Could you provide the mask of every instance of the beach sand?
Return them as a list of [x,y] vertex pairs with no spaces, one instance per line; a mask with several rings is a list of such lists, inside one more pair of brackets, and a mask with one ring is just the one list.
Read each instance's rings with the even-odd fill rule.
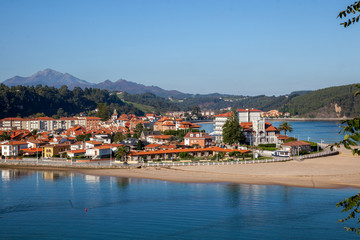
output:
[[226,182],[231,183],[278,185],[318,188],[340,188],[349,187],[360,188],[360,157],[351,155],[353,154],[344,148],[339,148],[340,154],[338,155],[300,161],[294,161],[274,163],[233,165],[192,166],[170,167],[153,167],[126,169],[94,169],[78,170],[83,174],[107,176],[114,176],[132,178],[140,178],[161,180],[177,182],[200,183]]

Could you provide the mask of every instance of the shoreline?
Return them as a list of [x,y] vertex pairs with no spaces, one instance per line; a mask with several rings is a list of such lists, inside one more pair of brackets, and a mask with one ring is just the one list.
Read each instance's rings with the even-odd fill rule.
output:
[[266,121],[337,121],[348,120],[352,118],[265,118]]
[[[349,120],[353,118],[265,118],[266,121],[339,121],[339,122],[343,120]],[[215,121],[207,120],[204,120],[200,121],[190,121],[197,124],[213,124],[214,122]]]
[[311,188],[329,188],[333,189],[340,188],[360,188],[360,158],[351,154],[347,149],[340,148],[340,155],[329,156],[301,161],[295,161],[240,165],[216,165],[204,166],[148,167],[139,168],[133,167],[124,169],[116,168],[104,168],[100,169],[82,168],[73,168],[34,166],[6,165],[1,165],[0,169],[24,169],[39,170],[62,171],[70,171],[87,175],[108,176],[157,180],[184,183],[229,183],[244,184],[267,185],[276,185]]

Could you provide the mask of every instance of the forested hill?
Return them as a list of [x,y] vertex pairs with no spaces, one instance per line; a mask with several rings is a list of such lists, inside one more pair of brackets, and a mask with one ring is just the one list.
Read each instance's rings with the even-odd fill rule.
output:
[[284,104],[282,108],[283,111],[288,111],[293,114],[298,115],[305,117],[352,117],[359,116],[360,112],[360,96],[355,97],[354,93],[359,90],[354,83],[353,85],[349,85],[333,87],[322,89],[315,91],[299,96],[294,97]]
[[190,110],[195,107],[199,107],[203,110],[218,110],[229,107],[242,108],[254,108],[266,111],[274,109],[284,112],[290,112],[293,116],[308,117],[354,117],[360,115],[360,96],[354,98],[354,93],[359,89],[354,85],[350,85],[326,88],[310,92],[303,91],[281,96],[238,96],[224,95],[220,96],[216,95],[199,96],[183,99],[168,99],[162,98],[150,93],[138,94],[134,95],[126,93],[118,94],[110,93],[106,90],[102,90],[93,88],[88,88],[82,89],[76,86],[72,91],[65,86],[58,88],[38,85],[29,87],[19,86],[10,87],[0,84],[0,118],[21,116],[25,117],[39,113],[49,116],[57,117],[74,115],[84,111],[88,114],[94,114],[93,110],[101,103],[105,103],[111,113],[115,109],[120,113],[133,113],[140,116],[146,113],[164,113],[169,111]]
[[35,87],[33,86],[29,87],[19,86],[10,87],[0,84],[0,118],[11,117],[25,117],[41,113],[44,115],[58,117],[74,115],[83,112],[93,113],[92,111],[97,107],[99,103],[106,103],[110,111],[116,108],[118,112],[135,113],[133,114],[141,115],[144,113],[131,105],[123,102],[114,94],[109,94],[109,92],[105,90],[86,88],[83,90],[77,86],[73,90],[69,90],[68,87],[64,86],[58,89],[54,87],[42,86],[39,85]]
[[293,116],[296,115],[302,117],[346,117],[354,117],[360,115],[360,96],[354,98],[354,93],[359,89],[354,85],[331,87],[314,91],[302,91],[294,92],[288,95],[278,96],[267,96],[263,95],[255,96],[240,96],[208,97],[199,97],[186,99],[179,103],[180,108],[188,108],[192,106],[199,106],[203,109],[212,109],[217,110],[228,107],[243,108],[255,108],[264,111],[268,111],[274,109],[284,112],[290,112]]

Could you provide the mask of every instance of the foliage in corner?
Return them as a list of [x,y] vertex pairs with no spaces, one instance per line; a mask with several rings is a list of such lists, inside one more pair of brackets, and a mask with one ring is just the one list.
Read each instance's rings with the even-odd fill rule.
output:
[[[352,196],[349,198],[348,198],[341,202],[337,203],[337,207],[343,207],[342,212],[352,211],[351,212],[346,218],[340,219],[337,221],[343,223],[343,222],[351,219],[355,219],[356,213],[360,213],[359,206],[360,208],[360,192],[359,194]],[[360,235],[360,228],[348,227],[343,227],[349,232],[354,232]],[[357,218],[357,223],[360,223],[360,218]]]
[[[339,147],[342,145],[347,149],[351,150],[354,155],[360,155],[360,149],[356,147],[360,142],[360,117],[348,120],[343,120],[341,123],[343,124],[342,129],[343,127],[342,133],[346,134],[345,135],[343,140],[331,146],[331,151],[335,146]],[[346,212],[351,211],[349,215],[345,218],[337,220],[342,223],[355,218],[357,213],[360,213],[359,206],[360,208],[360,192],[359,194],[350,197],[341,202],[337,203],[336,207],[343,207],[342,212]],[[360,227],[343,227],[349,232],[354,232],[360,235]],[[355,94],[355,96],[360,94],[358,90]],[[359,217],[357,223],[360,224],[360,219]],[[357,87],[360,88],[360,86],[358,83]]]
[[342,24],[345,28],[350,26],[350,25],[358,22],[360,18],[360,14],[356,15],[358,16],[351,17],[348,15],[353,14],[357,14],[355,13],[360,12],[360,1],[357,2],[353,2],[355,3],[348,6],[347,5],[347,9],[340,12],[337,17],[342,19],[348,17],[348,19],[344,22],[340,23],[341,26]]

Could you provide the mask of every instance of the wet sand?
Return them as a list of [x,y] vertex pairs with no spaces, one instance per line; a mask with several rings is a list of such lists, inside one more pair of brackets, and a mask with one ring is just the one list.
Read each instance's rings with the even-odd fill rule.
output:
[[279,185],[318,188],[340,188],[349,187],[360,188],[360,157],[354,156],[347,150],[341,147],[339,155],[325,157],[314,159],[308,159],[300,162],[296,161],[273,163],[238,165],[202,166],[161,167],[155,167],[124,169],[82,169],[77,171],[85,174],[107,176],[113,176],[133,178],[139,178],[191,183],[207,183],[222,182],[252,184]]

